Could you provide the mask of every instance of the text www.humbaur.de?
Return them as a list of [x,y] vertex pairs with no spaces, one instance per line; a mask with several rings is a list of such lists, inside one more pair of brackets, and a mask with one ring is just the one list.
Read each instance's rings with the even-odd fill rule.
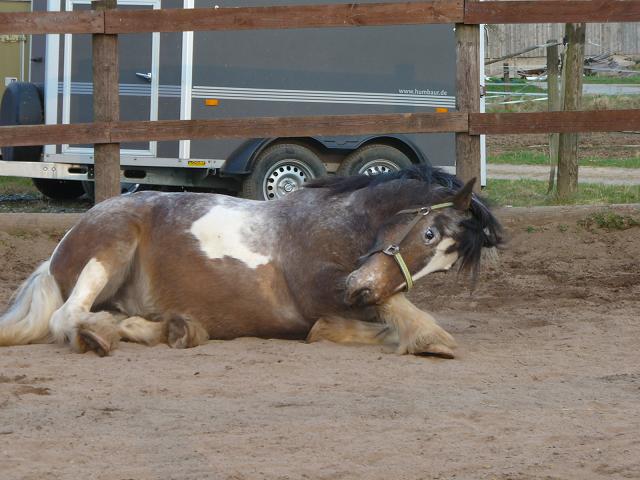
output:
[[448,92],[445,90],[440,90],[420,89],[414,88],[416,89],[400,89],[397,91],[401,94],[422,95],[448,96]]

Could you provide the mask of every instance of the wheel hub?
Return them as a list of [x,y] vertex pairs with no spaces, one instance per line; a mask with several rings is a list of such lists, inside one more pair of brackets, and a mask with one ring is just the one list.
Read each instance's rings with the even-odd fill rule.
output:
[[306,165],[299,161],[294,159],[287,159],[279,162],[272,166],[266,174],[263,188],[264,198],[271,200],[280,198],[298,189],[309,179],[315,177]]
[[358,174],[363,174],[368,176],[380,174],[385,173],[398,171],[399,169],[398,165],[388,160],[384,159],[377,159],[366,163],[359,169]]

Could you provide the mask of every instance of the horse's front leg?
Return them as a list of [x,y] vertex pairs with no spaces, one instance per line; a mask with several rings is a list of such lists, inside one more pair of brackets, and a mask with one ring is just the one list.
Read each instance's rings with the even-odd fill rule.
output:
[[403,293],[392,296],[377,308],[380,317],[396,330],[398,338],[397,354],[431,354],[447,358],[454,358],[453,350],[457,345],[452,336],[439,326],[431,315],[421,310],[408,300]]
[[389,325],[382,323],[367,322],[335,316],[329,316],[318,319],[307,336],[307,342],[311,343],[323,340],[330,341],[336,343],[357,344],[380,345],[394,345],[397,340],[395,332]]

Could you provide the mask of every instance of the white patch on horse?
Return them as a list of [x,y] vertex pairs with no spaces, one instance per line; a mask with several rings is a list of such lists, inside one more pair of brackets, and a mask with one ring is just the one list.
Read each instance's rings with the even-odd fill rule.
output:
[[439,271],[448,271],[458,258],[458,254],[456,250],[447,254],[446,252],[448,248],[455,244],[455,241],[449,237],[445,237],[440,241],[436,247],[436,251],[427,265],[413,277],[414,282],[428,274]]
[[222,206],[214,206],[208,213],[194,222],[191,227],[190,231],[198,240],[202,251],[211,259],[221,259],[225,257],[233,258],[243,262],[249,267],[254,269],[271,261],[270,257],[253,251],[248,247],[244,238],[248,230],[247,226],[256,221],[255,217],[247,212]]
[[50,330],[54,339],[61,342],[65,337],[69,338],[71,330],[76,327],[82,315],[90,312],[95,300],[106,285],[109,279],[108,274],[102,263],[95,258],[91,258],[81,272],[69,297],[62,307],[53,313],[50,322]]

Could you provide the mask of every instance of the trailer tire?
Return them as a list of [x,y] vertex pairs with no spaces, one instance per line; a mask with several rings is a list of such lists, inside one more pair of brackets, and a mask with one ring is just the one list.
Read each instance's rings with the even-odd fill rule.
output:
[[282,197],[298,189],[308,180],[322,176],[326,174],[326,168],[318,156],[309,148],[296,144],[277,144],[268,148],[259,155],[254,164],[252,171],[244,180],[242,184],[241,197],[259,200],[274,200]]
[[[121,182],[121,194],[132,193],[138,192],[144,189],[142,184],[131,183]],[[91,181],[82,181],[81,184],[84,192],[90,200],[95,201],[95,182]]]
[[[4,93],[0,106],[0,125],[4,126],[21,125],[31,125],[40,124],[44,123],[43,101],[41,93],[37,85],[26,82],[13,82],[8,85]],[[42,150],[42,145],[35,146],[3,147],[1,149],[3,160],[10,161],[40,161]]]
[[372,175],[400,170],[411,166],[412,162],[408,156],[396,148],[382,144],[371,144],[360,148],[346,157],[337,170],[337,174],[343,176],[357,175],[359,174]]
[[73,200],[78,198],[85,194],[81,181],[34,178],[32,180],[34,185],[40,193],[53,200]]

